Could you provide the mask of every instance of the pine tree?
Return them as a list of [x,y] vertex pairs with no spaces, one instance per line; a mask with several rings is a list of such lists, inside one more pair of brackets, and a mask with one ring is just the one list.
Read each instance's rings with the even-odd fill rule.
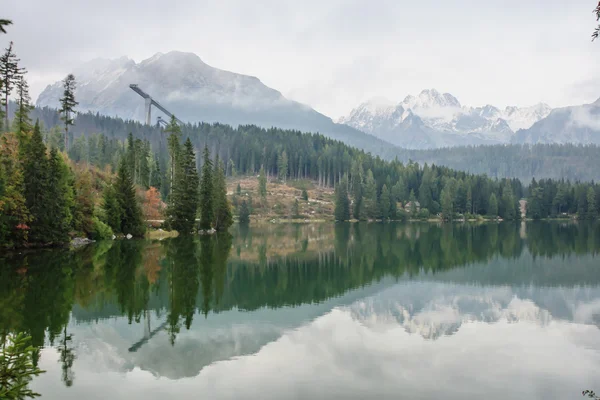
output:
[[227,198],[227,191],[225,179],[224,167],[217,157],[214,167],[213,183],[214,203],[214,226],[216,231],[224,231],[228,229],[233,222],[233,219],[230,205]]
[[348,221],[350,218],[350,202],[348,196],[347,185],[348,187],[348,181],[345,175],[336,186],[335,189],[335,208],[334,213],[336,221]]
[[189,137],[185,143],[183,149],[178,157],[178,162],[175,168],[174,181],[173,188],[167,210],[167,218],[171,227],[182,234],[189,234],[194,230],[196,217],[198,209],[199,193],[199,179],[196,167],[196,160],[193,146]]
[[33,242],[44,242],[44,239],[48,234],[49,225],[53,216],[48,214],[47,204],[55,199],[47,199],[49,181],[48,158],[46,154],[46,147],[43,141],[38,120],[35,125],[32,135],[24,151],[23,164],[23,179],[25,203],[31,214],[32,218],[30,238]]
[[236,189],[236,193],[238,196],[241,195],[241,187],[240,183],[238,183]]
[[503,219],[508,220],[513,220],[516,218],[516,214],[515,201],[510,181],[507,180],[504,186],[502,191],[501,202],[500,215]]
[[181,134],[181,128],[178,124],[175,116],[172,114],[169,125],[165,128],[165,132],[170,133],[168,140],[169,156],[170,158],[168,175],[169,179],[169,193],[171,193],[173,188],[173,184],[177,160],[180,150],[180,146],[179,137]]
[[498,215],[498,204],[496,194],[492,193],[489,200],[489,205],[488,212],[489,216],[496,218]]
[[366,176],[363,193],[362,192],[366,216],[369,218],[377,218],[379,213],[379,209],[377,199],[377,186],[372,171],[369,169]]
[[113,185],[106,185],[108,186],[104,189],[102,207],[104,211],[104,218],[103,222],[107,224],[113,231],[115,233],[121,233],[121,223],[123,212],[120,206],[117,196],[116,191]]
[[527,216],[533,219],[540,219],[544,217],[542,204],[543,202],[543,194],[544,192],[542,187],[534,187],[529,196],[527,206]]
[[447,186],[443,188],[441,194],[441,198],[442,218],[445,220],[450,221],[453,219],[454,211],[454,203],[451,189]]
[[391,194],[386,184],[383,184],[382,191],[380,197],[380,213],[383,220],[387,220],[390,219],[391,213],[391,202],[392,204]]
[[240,207],[239,214],[239,223],[242,224],[248,224],[250,221],[250,210],[246,201],[247,200],[243,200]]
[[284,150],[278,158],[278,174],[279,180],[284,182],[285,183],[287,177],[288,171],[288,159],[286,151]]
[[63,88],[64,86],[63,96],[59,100],[61,107],[58,112],[61,114],[61,119],[64,123],[64,149],[69,150],[69,126],[74,125],[74,120],[75,108],[79,103],[75,99],[76,82],[74,74],[69,74],[63,81]]
[[69,183],[69,173],[68,168],[60,154],[53,148],[50,153],[48,161],[48,181],[46,193],[46,211],[50,217],[43,238],[39,238],[46,243],[66,243],[69,239],[69,235],[72,225],[73,192],[72,187]]
[[122,160],[120,164],[114,189],[115,189],[118,205],[121,210],[120,232],[124,234],[131,234],[132,236],[139,237],[143,236],[145,232],[145,227],[140,206],[138,203],[134,184],[128,170],[125,160]]
[[467,190],[466,207],[466,212],[469,213],[473,213],[472,193],[472,190],[470,185],[469,185]]
[[210,158],[210,153],[207,145],[205,145],[203,155],[204,164],[203,164],[200,189],[200,210],[201,212],[199,228],[202,230],[207,230],[211,229],[214,218],[214,206],[213,183],[213,164]]
[[11,41],[8,48],[6,48],[4,53],[0,57],[0,92],[2,96],[0,103],[5,106],[3,112],[5,129],[9,129],[8,112],[8,100],[15,86],[20,80],[22,75],[26,73],[25,69],[19,67],[19,60],[13,50],[13,42]]
[[295,199],[292,208],[292,218],[298,218],[300,217],[299,204],[298,199]]
[[417,214],[418,210],[417,206],[417,202],[415,194],[413,190],[411,190],[409,195],[410,209],[410,213],[413,217]]
[[155,188],[159,191],[161,191],[161,185],[162,175],[158,158],[156,155],[153,164],[153,166],[150,179],[150,186]]
[[29,94],[29,87],[25,78],[21,75],[16,83],[17,103],[17,108],[14,119],[14,131],[21,136],[26,133],[32,131],[31,119],[29,115],[31,111],[34,107],[31,103],[31,98]]
[[587,197],[587,215],[588,219],[595,220],[598,216],[598,212],[596,204],[595,192],[593,187],[588,188]]
[[308,198],[308,193],[306,189],[302,189],[302,194],[301,194],[303,202],[304,201],[308,201],[309,197]]
[[258,180],[259,185],[258,188],[259,195],[264,202],[266,200],[267,192],[267,181],[266,174],[263,166],[260,170]]

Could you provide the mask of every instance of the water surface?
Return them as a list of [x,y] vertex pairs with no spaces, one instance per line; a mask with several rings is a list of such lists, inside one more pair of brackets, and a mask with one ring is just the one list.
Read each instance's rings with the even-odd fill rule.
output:
[[57,250],[0,256],[0,329],[12,332],[26,331],[41,349],[38,363],[46,372],[30,384],[45,399],[144,399],[185,398],[246,399],[487,398],[559,399],[580,398],[581,389],[600,389],[600,224],[517,223],[495,225],[357,224],[280,225],[232,229],[231,234],[210,238],[181,238],[158,241],[121,241],[98,243],[75,252]]

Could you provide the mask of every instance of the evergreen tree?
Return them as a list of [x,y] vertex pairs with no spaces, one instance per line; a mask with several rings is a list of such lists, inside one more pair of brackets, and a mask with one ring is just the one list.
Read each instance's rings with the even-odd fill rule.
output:
[[250,221],[250,210],[246,201],[247,200],[243,200],[240,207],[239,214],[239,223],[242,224],[248,224]]
[[180,150],[180,146],[179,137],[181,134],[181,128],[178,124],[175,116],[172,114],[169,125],[165,128],[165,132],[170,133],[168,139],[169,159],[170,157],[168,179],[169,177],[169,193],[172,193],[175,172],[177,163],[177,158],[179,154]]
[[32,135],[24,151],[23,164],[23,180],[25,203],[31,214],[32,218],[30,236],[30,240],[41,243],[45,242],[45,238],[50,236],[49,230],[51,221],[54,217],[50,214],[47,205],[55,200],[47,197],[49,180],[48,159],[45,146],[40,129],[39,122],[36,122]]
[[264,168],[265,167],[262,167],[259,173],[258,182],[259,183],[258,188],[259,195],[264,202],[266,200],[267,192],[267,181],[266,174]]
[[382,188],[380,199],[380,213],[383,220],[387,220],[390,219],[391,213],[391,202],[392,204],[391,194],[386,184],[384,184]]
[[367,218],[377,218],[379,213],[379,209],[377,199],[377,186],[372,172],[369,168],[367,171],[363,192],[362,201],[364,201],[364,205],[365,211]]
[[596,204],[595,192],[593,187],[588,188],[587,197],[587,215],[588,219],[595,220],[598,216],[598,212]]
[[292,208],[292,218],[297,218],[300,216],[299,205],[298,199],[295,199]]
[[415,194],[413,190],[411,190],[409,196],[410,209],[409,211],[412,217],[413,216],[414,217],[417,213],[418,212],[417,203],[416,205],[417,202]]
[[145,227],[140,206],[138,203],[134,184],[128,170],[125,160],[122,160],[119,167],[114,189],[115,189],[118,205],[121,211],[120,229],[116,230],[126,235],[129,234],[136,237],[140,237],[144,235],[145,231]]
[[74,120],[75,108],[79,103],[75,99],[76,81],[73,74],[68,74],[66,78],[63,81],[63,85],[64,89],[63,94],[59,101],[61,106],[59,112],[64,123],[64,149],[69,150],[69,126],[74,125]]
[[347,176],[344,176],[340,182],[336,185],[335,190],[335,206],[334,215],[336,221],[348,221],[350,218],[350,201],[349,201],[347,188],[348,184]]
[[18,134],[22,136],[23,134],[32,130],[31,119],[29,115],[31,111],[34,107],[31,103],[31,98],[29,94],[29,87],[22,74],[16,83],[17,103],[17,107],[14,119],[14,131]]
[[466,199],[466,206],[465,206],[467,214],[468,213],[473,213],[472,193],[472,190],[470,185],[468,185]]
[[507,180],[502,190],[501,202],[500,213],[500,217],[506,220],[512,220],[516,219],[517,213],[515,206],[515,200],[510,182]]
[[108,186],[104,189],[102,207],[104,211],[104,222],[112,229],[114,233],[121,233],[121,223],[123,212],[117,197],[116,191],[113,185],[106,185]]
[[238,183],[236,189],[236,193],[238,196],[241,195],[241,187],[240,183]]
[[168,220],[171,227],[182,234],[189,234],[194,230],[196,217],[198,209],[199,195],[199,179],[196,167],[196,159],[193,146],[190,139],[188,138],[180,155],[178,165],[176,165],[175,181],[167,210]]
[[450,185],[446,185],[441,193],[441,198],[442,216],[444,220],[452,221],[454,212],[454,203],[452,194],[452,190]]
[[69,235],[72,225],[72,218],[73,194],[72,187],[69,182],[69,172],[68,168],[60,154],[53,148],[50,153],[48,163],[48,181],[46,193],[46,211],[50,217],[48,223],[44,236],[41,240],[45,243],[66,243],[69,239]]
[[496,194],[492,193],[489,200],[489,205],[488,214],[492,217],[496,218],[498,215],[498,204]]
[[542,205],[543,201],[543,188],[539,187],[535,187],[531,192],[528,199],[527,210],[527,214],[529,218],[536,219],[540,219],[544,217],[543,209]]
[[308,201],[309,197],[308,198],[308,193],[306,189],[302,189],[302,194],[301,194],[303,202],[304,201]]
[[213,202],[214,208],[214,226],[216,231],[225,231],[232,225],[233,219],[230,205],[227,198],[227,191],[225,177],[224,167],[217,157],[214,167],[213,182],[213,190],[214,198]]
[[288,170],[288,159],[286,151],[284,150],[278,158],[278,176],[281,181],[285,182],[287,178]]
[[8,48],[6,48],[4,53],[0,57],[0,93],[2,97],[0,102],[4,107],[3,113],[4,115],[4,124],[6,129],[9,129],[8,112],[8,100],[14,88],[26,71],[18,65],[20,60],[17,57],[13,50],[13,42],[11,41]]
[[161,189],[161,184],[162,176],[160,166],[160,164],[157,155],[154,160],[150,178],[150,186],[155,188],[160,191]]
[[214,219],[214,206],[213,183],[213,164],[210,158],[210,153],[207,145],[205,145],[203,155],[204,164],[203,164],[200,189],[200,208],[201,214],[199,228],[202,230],[207,230],[211,229]]

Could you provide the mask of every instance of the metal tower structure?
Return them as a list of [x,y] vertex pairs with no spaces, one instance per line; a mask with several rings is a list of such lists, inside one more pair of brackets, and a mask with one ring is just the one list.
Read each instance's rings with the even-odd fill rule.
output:
[[[148,94],[141,89],[137,84],[130,84],[129,87],[135,92],[142,97],[145,101],[145,109],[146,125],[152,125],[151,109],[153,105],[169,117],[174,115],[170,112]],[[176,119],[181,125],[183,122],[176,118]]]

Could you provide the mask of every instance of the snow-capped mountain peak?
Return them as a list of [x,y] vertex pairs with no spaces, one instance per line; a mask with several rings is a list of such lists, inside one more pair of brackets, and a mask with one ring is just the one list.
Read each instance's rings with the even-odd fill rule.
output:
[[507,107],[503,110],[490,104],[480,107],[462,106],[456,97],[448,93],[442,93],[434,89],[427,89],[420,92],[417,96],[409,95],[393,108],[389,102],[371,101],[362,104],[340,121],[356,128],[383,138],[402,147],[419,148],[425,144],[429,147],[482,144],[508,143],[516,130],[529,127],[549,114],[552,108],[542,103],[526,108]]

